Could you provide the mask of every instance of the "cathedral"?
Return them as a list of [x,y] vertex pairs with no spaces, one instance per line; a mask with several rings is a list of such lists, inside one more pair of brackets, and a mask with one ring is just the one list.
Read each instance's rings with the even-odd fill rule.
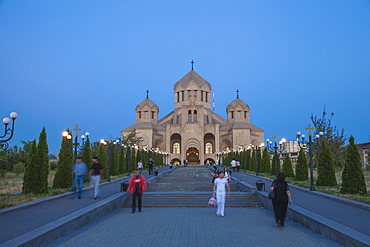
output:
[[143,139],[142,148],[165,151],[168,154],[165,162],[179,165],[183,164],[184,160],[188,160],[189,164],[211,164],[216,163],[225,152],[234,151],[240,151],[252,145],[256,146],[264,142],[264,131],[250,123],[250,107],[242,100],[237,96],[231,103],[226,106],[227,120],[212,111],[212,89],[211,84],[204,79],[192,69],[184,77],[174,84],[174,110],[166,115],[162,118],[158,120],[159,107],[151,100],[148,97],[136,106],[136,123],[122,130],[122,136],[125,136],[134,131]]

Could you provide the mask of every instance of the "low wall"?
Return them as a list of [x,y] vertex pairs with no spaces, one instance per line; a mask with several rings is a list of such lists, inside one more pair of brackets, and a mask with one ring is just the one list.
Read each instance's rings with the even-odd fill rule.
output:
[[127,197],[127,193],[119,193],[94,204],[70,214],[55,221],[38,228],[31,231],[6,242],[0,245],[1,246],[43,246],[82,227],[119,209]]
[[[311,212],[307,210],[295,205],[288,206],[287,218],[292,221],[296,222],[313,231],[344,246],[361,246],[365,247],[369,246],[370,240],[370,236],[364,234],[347,227],[317,214]],[[260,191],[256,191],[263,204],[265,208],[270,209],[268,210],[273,211],[272,201],[268,198],[268,192]]]

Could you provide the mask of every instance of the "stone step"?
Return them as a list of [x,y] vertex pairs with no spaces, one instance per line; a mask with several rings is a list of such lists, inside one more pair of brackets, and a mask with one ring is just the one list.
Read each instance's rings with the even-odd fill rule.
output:
[[[148,184],[148,192],[155,192],[153,191],[162,192],[184,192],[188,191],[189,192],[211,192],[213,187],[212,183],[208,181],[209,182],[201,183],[184,182],[178,183],[152,183]],[[238,191],[238,184],[236,183],[230,183],[230,190],[236,192]]]
[[[143,207],[202,207],[208,207],[208,201],[211,197],[211,193],[172,193],[168,192],[162,193],[154,193],[148,192],[143,194]],[[253,193],[245,192],[232,192],[226,200],[226,207],[262,207],[262,204],[257,195]],[[131,197],[129,196],[124,203],[122,207],[127,208],[131,208]]]

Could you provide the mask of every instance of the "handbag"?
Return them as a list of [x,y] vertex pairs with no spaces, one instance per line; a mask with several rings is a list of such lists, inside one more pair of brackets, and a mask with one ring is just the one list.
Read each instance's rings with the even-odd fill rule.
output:
[[275,179],[273,183],[274,185],[274,190],[270,191],[268,195],[268,198],[271,199],[275,199],[276,194],[275,191],[277,188],[277,182]]
[[268,195],[268,198],[271,199],[275,199],[275,189],[271,191],[270,191]]
[[208,204],[209,206],[216,207],[217,206],[217,202],[215,198],[213,197],[209,200]]

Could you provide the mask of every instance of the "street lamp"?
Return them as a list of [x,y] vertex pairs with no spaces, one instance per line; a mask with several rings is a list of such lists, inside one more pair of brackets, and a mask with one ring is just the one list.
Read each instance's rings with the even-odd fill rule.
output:
[[[10,115],[11,119],[12,119],[12,127],[10,128],[8,128],[8,126],[11,120],[10,121],[10,118],[6,117],[3,119],[4,127],[5,125],[4,135],[0,136],[0,138],[5,138],[4,140],[0,140],[0,148],[5,150],[6,149],[7,149],[9,145],[8,145],[7,141],[8,141],[13,137],[14,131],[14,124],[15,120],[18,116],[19,115],[15,112],[11,112]],[[5,136],[10,135],[7,137]]]
[[[281,141],[279,141],[279,145],[278,146],[277,138],[280,138],[275,134],[271,137],[275,140],[273,142],[268,139],[266,139],[266,147],[270,152],[274,152],[274,158],[273,162],[275,163],[275,176],[277,176],[278,172],[278,160],[274,160],[279,157],[277,155],[279,150],[280,153],[281,152],[284,150],[284,145],[283,145],[286,141],[286,139],[284,138],[281,139]],[[274,145],[271,144],[275,143],[274,144]]]
[[[74,163],[76,160],[77,156],[77,152],[82,150],[84,148],[85,140],[86,139],[88,139],[90,134],[91,133],[87,132],[83,135],[81,135],[82,143],[82,145],[79,145],[78,140],[78,131],[82,130],[79,127],[78,129],[78,125],[75,125],[76,128],[74,128],[71,130],[76,132],[75,133],[74,143],[72,143],[74,152]],[[68,139],[72,139],[72,136],[66,131],[64,131],[62,135]]]
[[[315,189],[314,185],[313,168],[313,162],[312,151],[313,147],[312,138],[312,134],[311,130],[315,129],[313,128],[315,127],[311,127],[311,124],[308,124],[308,127],[304,128],[309,131],[308,132],[309,138],[308,142],[304,140],[306,135],[302,134],[299,130],[296,134],[297,141],[300,148],[305,149],[309,151],[309,156],[310,162],[309,160],[310,172],[310,178],[311,182],[310,191],[314,191]],[[319,134],[315,135],[316,140],[317,139],[324,134],[323,132],[319,132]],[[302,141],[299,140],[302,139]]]

